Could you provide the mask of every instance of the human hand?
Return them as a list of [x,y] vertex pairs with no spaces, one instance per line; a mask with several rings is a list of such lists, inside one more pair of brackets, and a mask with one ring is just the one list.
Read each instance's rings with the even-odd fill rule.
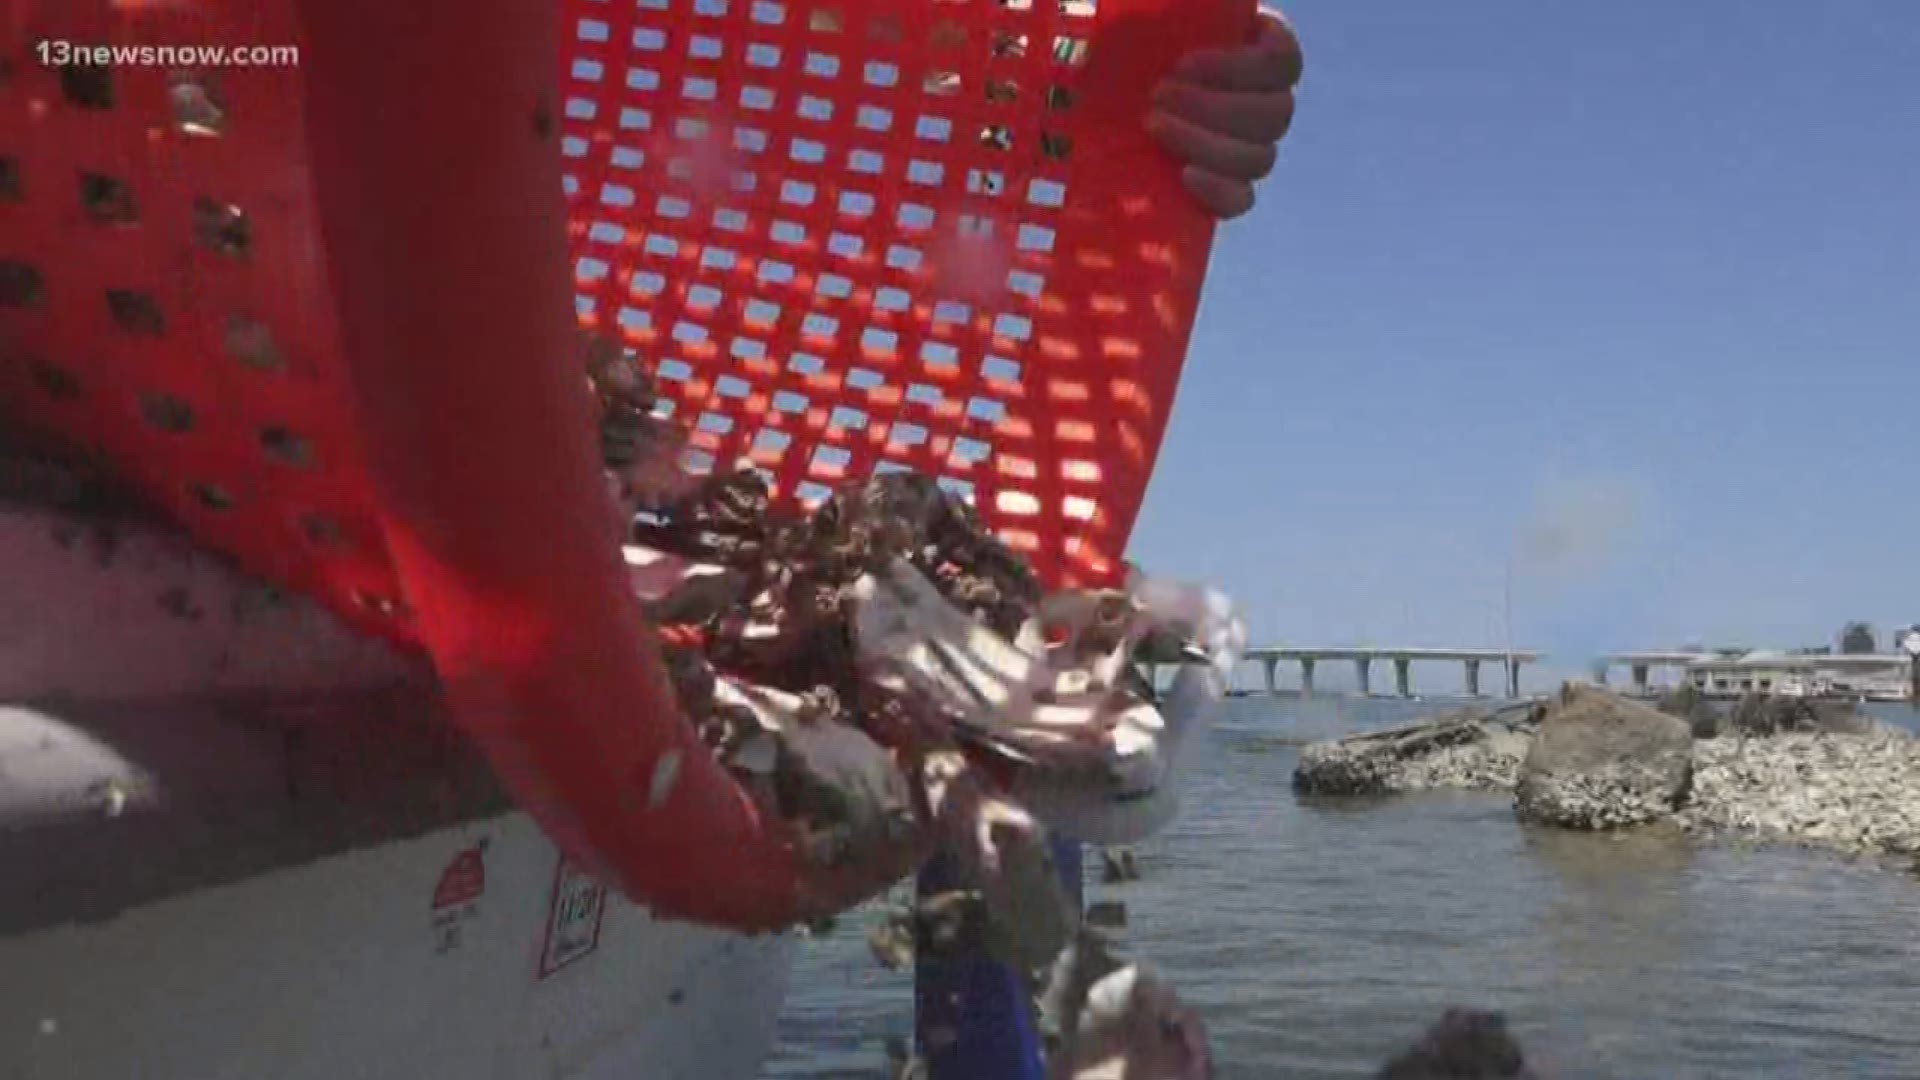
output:
[[1250,210],[1255,200],[1254,183],[1271,172],[1277,157],[1277,145],[1289,128],[1295,109],[1294,89],[1304,68],[1301,46],[1288,21],[1276,10],[1262,8],[1254,41],[1239,47],[1202,49],[1186,55],[1154,90],[1147,131],[1170,153],[1183,162],[1182,182],[1206,210],[1225,220]]

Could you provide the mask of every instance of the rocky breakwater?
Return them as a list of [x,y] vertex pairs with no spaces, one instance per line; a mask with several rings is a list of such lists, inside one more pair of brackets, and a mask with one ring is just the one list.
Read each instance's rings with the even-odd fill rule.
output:
[[1540,707],[1532,702],[1492,709],[1464,710],[1411,725],[1308,745],[1303,749],[1293,777],[1294,789],[1303,794],[1329,796],[1383,795],[1439,788],[1510,790],[1516,785],[1521,764],[1532,742],[1532,729],[1539,719]]
[[1676,817],[1693,831],[1746,833],[1762,838],[1804,842],[1861,854],[1920,855],[1920,741],[1897,729],[1878,726],[1864,732],[1794,731],[1763,737],[1734,734],[1695,742],[1694,796]]
[[1860,714],[1852,705],[1755,695],[1727,707],[1677,694],[1654,709],[1593,687],[1568,687],[1554,701],[1458,712],[1416,724],[1304,747],[1292,782],[1300,793],[1321,796],[1383,795],[1434,788],[1512,790],[1522,819],[1558,827],[1602,829],[1666,820],[1704,837],[1730,835],[1807,844],[1867,855],[1920,856],[1920,738]]
[[1523,820],[1541,824],[1584,829],[1601,829],[1642,824],[1669,814],[1681,805],[1689,793],[1693,769],[1690,725],[1673,716],[1593,687],[1568,685],[1547,709],[1521,768],[1515,791],[1515,810]]

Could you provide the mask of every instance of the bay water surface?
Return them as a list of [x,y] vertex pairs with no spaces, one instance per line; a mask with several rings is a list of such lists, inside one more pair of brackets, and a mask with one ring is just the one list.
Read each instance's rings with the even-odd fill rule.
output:
[[[1289,779],[1302,742],[1398,723],[1451,707],[1455,702],[1343,698],[1233,698],[1189,758],[1180,820],[1139,850],[1143,880],[1116,886],[1089,877],[1088,900],[1121,899],[1129,910],[1124,948],[1160,968],[1209,1022],[1220,1079],[1366,1077],[1452,1004],[1502,1010],[1543,1076],[1594,1078],[1821,1077],[1920,1078],[1920,878],[1875,862],[1780,846],[1696,842],[1660,829],[1598,836],[1529,828],[1515,821],[1506,794],[1434,793],[1374,801],[1315,801],[1295,797]],[[911,974],[883,972],[869,957],[864,934],[879,910],[873,906],[843,920],[836,931],[803,944],[769,1077],[882,1077],[884,1038],[912,1034]],[[1916,728],[1916,714],[1902,706],[1874,708],[1883,719]]]

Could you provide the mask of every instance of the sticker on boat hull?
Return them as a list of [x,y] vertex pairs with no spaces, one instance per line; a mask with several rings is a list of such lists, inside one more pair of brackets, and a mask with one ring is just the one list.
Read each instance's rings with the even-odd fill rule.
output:
[[484,856],[486,844],[485,839],[455,854],[438,877],[431,901],[431,920],[436,954],[443,955],[460,948],[463,926],[478,916],[480,900],[484,894],[486,883]]
[[564,967],[591,954],[597,947],[607,894],[606,887],[587,874],[583,868],[563,853],[559,857],[552,894],[540,969],[540,978],[544,979]]

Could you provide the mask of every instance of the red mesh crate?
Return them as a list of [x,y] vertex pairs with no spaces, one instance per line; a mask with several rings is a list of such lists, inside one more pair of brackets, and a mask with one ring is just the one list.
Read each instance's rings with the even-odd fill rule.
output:
[[1110,577],[1143,495],[1172,400],[1212,229],[1141,129],[1153,76],[1194,45],[1221,40],[1251,17],[1251,4],[1186,4],[1177,17],[1159,0],[972,0],[895,3],[836,0],[568,0],[563,139],[580,315],[590,324],[616,331],[659,371],[676,416],[693,428],[695,469],[751,457],[785,498],[819,499],[835,481],[895,468],[936,474],[973,497],[987,520],[1056,583]]
[[[564,0],[560,19],[538,5],[334,0],[10,0],[0,70],[0,421],[92,452],[213,547],[272,580],[315,594],[361,625],[431,651],[462,719],[543,824],[663,911],[739,925],[778,925],[808,888],[678,720],[605,540],[576,340],[546,314],[565,302],[557,222],[541,216],[564,184],[577,316],[635,347],[692,433],[694,469],[749,456],[786,498],[817,498],[832,481],[890,468],[922,469],[970,492],[985,516],[1056,584],[1110,576],[1141,499],[1172,400],[1212,228],[1141,128],[1150,83],[1184,51],[1244,33],[1252,4],[1061,0],[792,3],[781,0]],[[177,62],[50,66],[42,41],[85,46],[299,46],[300,65],[246,68]]]

